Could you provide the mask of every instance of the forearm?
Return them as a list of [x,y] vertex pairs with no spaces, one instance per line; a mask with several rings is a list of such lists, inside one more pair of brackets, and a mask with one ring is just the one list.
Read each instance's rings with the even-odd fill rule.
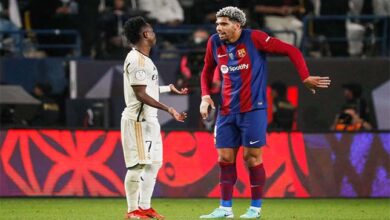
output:
[[145,104],[150,106],[164,111],[169,112],[169,107],[166,105],[156,100],[147,94],[145,93],[146,94],[141,94],[137,95],[137,100]]
[[213,70],[212,69],[205,66],[204,70],[202,71],[201,78],[201,88],[202,96],[206,95],[210,95],[210,91],[212,86],[213,72]]

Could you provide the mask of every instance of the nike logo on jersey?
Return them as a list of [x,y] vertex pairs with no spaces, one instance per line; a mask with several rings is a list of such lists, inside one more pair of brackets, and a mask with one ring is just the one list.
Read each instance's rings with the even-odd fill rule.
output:
[[227,56],[227,54],[218,54],[217,57],[219,58]]
[[251,145],[259,142],[261,140],[256,140],[258,141],[250,141],[249,144],[251,144]]

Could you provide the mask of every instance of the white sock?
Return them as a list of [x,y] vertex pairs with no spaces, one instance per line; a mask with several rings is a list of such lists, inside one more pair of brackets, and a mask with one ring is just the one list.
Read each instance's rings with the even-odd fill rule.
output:
[[219,206],[219,208],[223,209],[229,212],[232,212],[232,207],[229,207]]
[[139,207],[142,209],[147,209],[151,208],[151,199],[156,181],[157,175],[159,170],[161,166],[161,164],[150,164],[146,165],[143,173],[142,174],[140,186],[140,196]]
[[138,165],[136,166],[128,169],[126,174],[124,183],[128,208],[128,212],[130,212],[138,209],[138,202],[140,181],[140,177],[142,170],[143,172],[144,166],[142,165]]

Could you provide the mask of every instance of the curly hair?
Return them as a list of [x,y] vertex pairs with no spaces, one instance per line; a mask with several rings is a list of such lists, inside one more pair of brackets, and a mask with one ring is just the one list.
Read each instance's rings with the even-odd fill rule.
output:
[[125,22],[124,29],[124,34],[128,41],[132,44],[137,44],[140,39],[140,32],[143,27],[147,25],[147,23],[144,18],[140,16],[136,16],[129,19]]
[[246,16],[244,12],[240,9],[236,7],[229,6],[221,9],[216,13],[216,17],[227,17],[232,20],[240,23],[242,27],[243,26],[244,26],[246,22]]

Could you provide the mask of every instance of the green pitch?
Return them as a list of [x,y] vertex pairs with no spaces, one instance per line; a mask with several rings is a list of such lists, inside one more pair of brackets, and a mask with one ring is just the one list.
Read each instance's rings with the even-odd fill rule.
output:
[[[123,219],[126,208],[125,199],[93,199],[61,198],[0,198],[0,219],[4,219],[11,220],[15,219],[32,220],[63,220],[67,219],[72,220],[108,220]],[[312,220],[321,219],[325,219],[334,220],[339,219],[352,220],[356,219],[363,220],[370,219],[375,220],[390,219],[390,199],[265,199],[263,203],[263,212],[262,220],[268,220],[279,219],[284,220],[291,219],[295,220],[308,219]],[[175,220],[198,219],[201,214],[206,214],[210,212],[218,206],[218,200],[214,199],[153,199],[153,207],[166,217],[167,220]],[[245,199],[235,199],[233,209],[236,217],[244,213],[249,204],[249,200]]]

